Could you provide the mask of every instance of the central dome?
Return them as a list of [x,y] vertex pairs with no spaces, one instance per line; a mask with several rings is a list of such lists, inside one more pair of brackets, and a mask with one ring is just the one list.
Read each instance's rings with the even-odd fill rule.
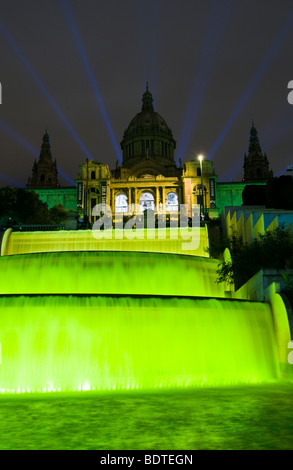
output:
[[141,112],[136,115],[131,121],[124,133],[123,139],[121,143],[121,147],[123,154],[123,166],[131,166],[143,159],[149,157],[157,161],[162,164],[174,164],[174,151],[176,144],[171,130],[168,126],[166,122],[158,113],[154,111],[153,104],[153,98],[147,84],[146,90],[143,95]]

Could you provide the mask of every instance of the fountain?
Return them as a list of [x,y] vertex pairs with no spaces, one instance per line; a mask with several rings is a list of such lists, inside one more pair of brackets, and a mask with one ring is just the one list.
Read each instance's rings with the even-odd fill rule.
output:
[[[207,257],[208,239],[205,230],[200,229],[201,242],[196,253],[183,252],[179,241],[172,238],[150,240],[147,246],[138,240],[126,241],[122,239],[95,240],[89,232],[55,232],[15,233],[8,230],[3,237],[0,261],[1,276],[0,297],[1,326],[0,331],[0,392],[7,393],[69,392],[92,390],[146,390],[194,387],[218,387],[232,385],[266,383],[278,380],[281,374],[280,349],[276,325],[280,326],[269,303],[255,302],[235,298],[225,291],[225,286],[215,283],[218,261]],[[285,341],[290,340],[288,324],[283,318],[281,327],[285,332]]]

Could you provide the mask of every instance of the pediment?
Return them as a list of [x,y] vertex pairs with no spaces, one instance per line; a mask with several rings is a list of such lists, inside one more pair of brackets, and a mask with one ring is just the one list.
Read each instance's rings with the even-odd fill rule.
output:
[[139,162],[131,168],[131,176],[135,176],[136,178],[151,179],[164,174],[165,170],[164,166],[163,166],[156,161],[150,158],[145,159]]

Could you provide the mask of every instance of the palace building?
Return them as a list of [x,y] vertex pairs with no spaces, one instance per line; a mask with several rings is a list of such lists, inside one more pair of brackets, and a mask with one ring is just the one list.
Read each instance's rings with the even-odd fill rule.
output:
[[141,110],[131,120],[125,131],[121,142],[122,160],[121,166],[117,163],[115,169],[110,169],[106,163],[91,158],[80,165],[75,187],[59,187],[56,161],[52,157],[49,135],[47,130],[43,137],[39,160],[34,163],[27,187],[37,193],[42,201],[47,203],[50,208],[57,204],[62,204],[66,210],[76,213],[79,220],[93,223],[97,216],[93,214],[93,208],[99,204],[110,207],[113,215],[118,214],[128,217],[143,213],[146,209],[154,211],[155,216],[165,214],[167,219],[174,218],[180,209],[180,204],[185,204],[188,209],[188,215],[192,216],[192,205],[200,204],[202,218],[218,218],[226,206],[242,206],[242,193],[247,185],[266,185],[267,180],[273,177],[266,154],[262,152],[256,128],[253,122],[250,131],[248,153],[244,155],[244,173],[242,181],[234,182],[219,182],[213,167],[213,162],[205,158],[201,159],[197,156],[178,165],[175,160],[176,144],[172,131],[163,117],[154,110],[152,95],[147,86],[142,98]]
[[80,166],[79,174],[76,181],[77,187],[77,209],[80,215],[92,222],[96,219],[92,214],[92,209],[98,204],[106,204],[111,207],[112,213],[124,213],[129,216],[141,213],[147,209],[153,210],[156,214],[163,212],[168,217],[177,212],[181,204],[187,204],[190,217],[192,204],[200,204],[202,213],[206,216],[216,208],[216,187],[217,177],[214,171],[212,162],[207,160],[200,161],[197,157],[178,166],[175,161],[176,142],[171,131],[163,117],[154,110],[152,95],[147,86],[143,95],[141,111],[133,118],[124,133],[121,146],[123,160],[121,165],[110,171],[108,165],[94,160],[88,160]]

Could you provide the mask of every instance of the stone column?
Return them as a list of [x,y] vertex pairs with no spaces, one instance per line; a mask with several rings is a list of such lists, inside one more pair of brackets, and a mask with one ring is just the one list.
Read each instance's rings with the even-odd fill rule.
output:
[[164,210],[166,210],[166,188],[164,185],[162,188],[162,201]]
[[155,204],[158,209],[159,207],[160,199],[159,188],[160,187],[156,186],[156,199]]
[[114,214],[115,210],[115,192],[114,188],[111,188],[111,206],[112,214]]
[[181,185],[179,185],[178,188],[178,204],[179,206],[178,211],[180,207],[180,204],[183,204],[182,189]]
[[128,190],[128,212],[130,211],[130,207],[132,203],[131,198],[131,187],[129,187]]

